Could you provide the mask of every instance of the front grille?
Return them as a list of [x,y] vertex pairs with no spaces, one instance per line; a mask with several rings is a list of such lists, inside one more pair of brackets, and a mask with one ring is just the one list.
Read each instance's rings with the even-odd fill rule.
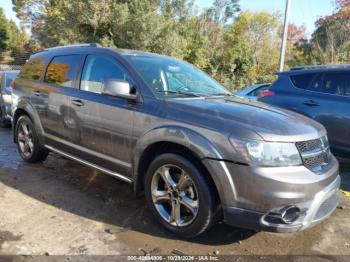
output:
[[328,141],[326,137],[322,137],[322,138],[306,141],[301,142],[297,142],[296,145],[302,158],[304,166],[314,172],[320,172],[327,167],[330,162],[330,153]]
[[305,141],[296,143],[297,146],[300,152],[304,152],[316,150],[322,147],[321,139],[315,139],[313,140]]

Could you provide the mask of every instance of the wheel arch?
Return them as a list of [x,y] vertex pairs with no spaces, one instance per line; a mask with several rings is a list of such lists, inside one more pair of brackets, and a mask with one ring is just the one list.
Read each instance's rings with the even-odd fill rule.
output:
[[152,130],[144,135],[137,143],[136,147],[136,151],[134,155],[133,168],[133,172],[134,190],[137,195],[142,195],[144,188],[144,179],[148,168],[152,161],[158,156],[165,153],[175,153],[193,161],[198,168],[205,174],[205,178],[213,188],[214,194],[218,197],[218,201],[221,201],[222,197],[220,196],[221,182],[211,174],[205,165],[202,160],[206,158],[213,158],[220,159],[221,157],[213,144],[203,136],[192,130],[185,128],[174,126],[167,126]]
[[19,118],[23,115],[25,115],[30,118],[30,119],[33,123],[36,131],[39,137],[39,141],[42,146],[44,144],[43,139],[43,130],[40,119],[35,109],[28,103],[24,101],[23,101],[19,103],[18,104],[16,108],[13,112],[12,125],[13,123],[13,133],[14,141],[16,144],[15,137],[16,125]]

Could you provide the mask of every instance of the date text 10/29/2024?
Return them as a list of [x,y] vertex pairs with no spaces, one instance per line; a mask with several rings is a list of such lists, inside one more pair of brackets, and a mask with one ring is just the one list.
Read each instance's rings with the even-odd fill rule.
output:
[[189,256],[169,255],[167,256],[155,255],[147,255],[143,256],[128,256],[127,259],[129,261],[219,261],[219,259],[217,256],[205,255],[193,256],[189,255]]

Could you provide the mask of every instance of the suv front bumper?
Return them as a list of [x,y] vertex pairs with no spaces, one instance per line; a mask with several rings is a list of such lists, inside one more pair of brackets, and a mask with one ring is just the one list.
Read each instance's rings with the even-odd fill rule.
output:
[[[301,230],[316,224],[324,220],[333,212],[337,205],[339,200],[338,190],[340,186],[339,167],[338,161],[333,157],[327,169],[322,173],[315,173],[303,166],[287,167],[255,167],[222,161],[210,160],[204,161],[211,174],[215,174],[214,179],[219,194],[226,223],[233,226],[266,231],[279,232],[293,232]],[[297,219],[291,223],[287,223],[281,219],[271,219],[276,212],[290,206],[300,208],[300,213]]]
[[313,200],[311,201],[296,203],[292,203],[306,212],[298,219],[292,223],[288,224],[284,223],[272,223],[267,221],[266,219],[270,212],[262,212],[246,209],[224,206],[223,209],[225,221],[227,224],[232,226],[266,231],[284,233],[289,233],[299,231],[308,228],[321,222],[331,215],[336,208],[338,204],[340,196],[338,192],[340,184],[340,177],[337,176],[336,180],[328,186],[316,194]]

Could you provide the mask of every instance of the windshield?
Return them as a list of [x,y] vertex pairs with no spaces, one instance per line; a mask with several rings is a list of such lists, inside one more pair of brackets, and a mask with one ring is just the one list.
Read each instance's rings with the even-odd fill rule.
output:
[[152,89],[157,97],[189,96],[201,96],[224,95],[230,95],[230,92],[228,91],[218,83],[203,72],[188,63],[168,57],[146,56],[141,56],[125,55],[128,61],[130,62]]

